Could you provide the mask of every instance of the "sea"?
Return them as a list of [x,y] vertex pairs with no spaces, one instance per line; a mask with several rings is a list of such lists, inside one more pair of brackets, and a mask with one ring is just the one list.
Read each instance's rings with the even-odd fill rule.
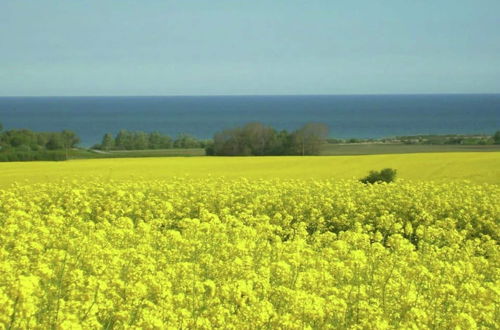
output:
[[500,94],[433,94],[429,95],[352,95],[266,96],[159,96],[137,97],[0,97],[0,120],[5,130],[26,128],[36,131],[60,131],[64,129],[74,130],[80,137],[82,146],[88,147],[101,141],[103,135],[108,132],[115,134],[121,129],[150,132],[157,131],[174,137],[182,133],[190,134],[198,138],[211,138],[215,132],[243,125],[249,122],[261,122],[279,129],[294,130],[308,122],[319,122],[327,124],[332,138],[377,138],[425,134],[491,134],[500,129]]

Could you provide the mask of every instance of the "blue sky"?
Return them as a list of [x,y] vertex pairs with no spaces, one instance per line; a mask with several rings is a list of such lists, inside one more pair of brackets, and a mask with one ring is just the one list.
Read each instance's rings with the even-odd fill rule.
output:
[[0,96],[138,95],[334,94],[453,93],[500,93],[500,1],[496,0],[304,0],[232,1],[204,0],[164,1],[156,0],[0,0]]

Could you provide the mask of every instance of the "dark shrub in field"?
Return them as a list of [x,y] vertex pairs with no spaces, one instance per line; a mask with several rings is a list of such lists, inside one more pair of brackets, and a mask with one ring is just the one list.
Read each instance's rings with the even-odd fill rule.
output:
[[391,182],[395,181],[396,177],[397,170],[389,168],[385,168],[380,171],[370,171],[369,175],[359,181],[366,184],[371,183],[369,184],[384,182],[388,183]]

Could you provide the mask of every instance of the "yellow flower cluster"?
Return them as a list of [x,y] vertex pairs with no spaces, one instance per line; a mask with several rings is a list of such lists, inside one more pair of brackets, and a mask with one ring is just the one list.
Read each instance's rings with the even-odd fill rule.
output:
[[207,329],[217,327],[232,329],[265,328],[297,329],[470,328],[498,328],[500,320],[498,304],[500,290],[499,215],[500,186],[463,183],[423,183],[402,181],[395,184],[364,185],[356,181],[304,180],[259,180],[211,178],[200,180],[178,178],[167,181],[99,182],[72,182],[11,187],[0,192],[0,328],[80,329],[143,328],[149,329],[182,328]]

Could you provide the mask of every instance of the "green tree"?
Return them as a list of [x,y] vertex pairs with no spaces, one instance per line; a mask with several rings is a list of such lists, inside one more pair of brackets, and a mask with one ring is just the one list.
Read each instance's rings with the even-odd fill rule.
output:
[[159,140],[159,148],[162,149],[169,149],[173,148],[173,140],[170,136],[166,135],[161,135],[160,139]]
[[61,133],[64,143],[65,147],[68,148],[74,148],[80,141],[80,139],[75,132],[68,130],[63,130]]
[[196,148],[200,147],[200,144],[198,140],[194,137],[188,134],[180,134],[174,142],[173,147],[176,148]]
[[294,154],[292,146],[292,136],[288,131],[284,130],[278,132],[275,137],[273,142],[272,143],[272,148],[270,153],[274,155],[290,155]]
[[30,146],[36,144],[37,138],[37,134],[30,130],[24,129],[19,130],[11,130],[7,131],[3,134],[6,144],[11,147],[16,148],[22,146]]
[[273,128],[260,123],[254,122],[241,127],[221,131],[216,133],[213,139],[213,143],[207,144],[206,153],[210,155],[306,155],[315,155],[320,153],[321,145],[327,141],[328,129],[326,125],[319,123],[309,123],[305,125],[300,129],[290,134],[285,130],[278,132]]
[[212,149],[214,155],[231,156],[241,155],[240,156],[252,155],[252,152],[250,144],[248,140],[248,132],[245,132],[245,129],[241,127],[238,127],[233,129],[224,130],[215,134],[213,144],[213,151]]
[[493,136],[494,145],[495,144],[500,144],[500,130],[498,130],[498,132],[497,130]]
[[110,150],[114,148],[115,144],[115,140],[112,133],[106,133],[103,137],[102,142],[100,148],[103,150]]
[[62,136],[60,133],[50,133],[48,139],[47,143],[45,147],[49,150],[59,150],[64,149],[65,144],[64,143]]
[[120,130],[117,135],[115,141],[116,148],[119,150],[128,150],[133,148],[133,142],[132,135],[129,131],[125,130]]
[[156,131],[151,133],[150,133],[148,137],[148,145],[150,149],[169,149],[173,147],[173,141],[171,137],[167,135],[164,135]]
[[140,131],[132,133],[132,137],[133,141],[132,145],[132,149],[137,150],[143,150],[148,149],[149,145],[149,135],[144,132]]
[[241,139],[242,143],[246,149],[249,149],[252,155],[263,155],[270,154],[274,143],[276,139],[276,131],[272,127],[263,125],[262,123],[254,122],[245,125],[241,131]]
[[75,147],[80,141],[79,137],[77,136],[75,132],[68,130],[63,130],[60,135],[61,135],[61,138],[65,152],[66,159],[68,159],[68,153],[69,149]]
[[152,149],[161,149],[162,147],[162,139],[163,137],[161,133],[157,132],[153,132],[149,134],[148,140],[149,148]]

